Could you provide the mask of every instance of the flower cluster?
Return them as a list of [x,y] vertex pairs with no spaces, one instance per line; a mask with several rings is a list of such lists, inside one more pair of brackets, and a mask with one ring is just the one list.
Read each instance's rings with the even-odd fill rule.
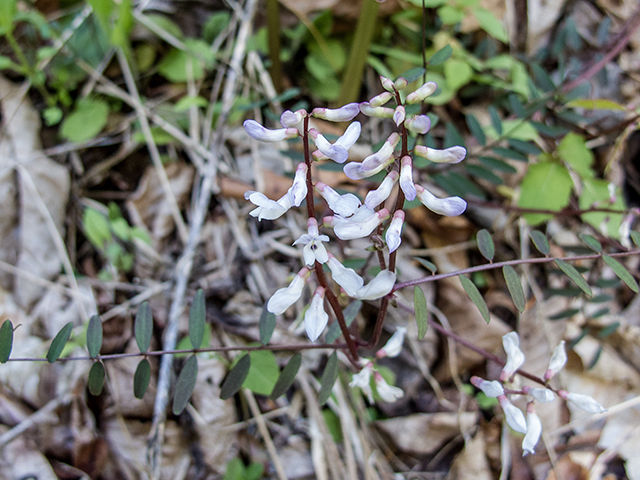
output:
[[[316,148],[297,168],[292,185],[284,196],[277,200],[270,199],[260,192],[251,191],[245,192],[245,198],[257,206],[249,214],[259,219],[275,220],[316,193],[325,200],[332,213],[321,220],[315,218],[315,207],[307,205],[309,213],[306,232],[292,244],[301,246],[305,265],[288,286],[277,291],[268,302],[267,310],[275,314],[283,313],[300,298],[311,271],[315,269],[317,275],[324,275],[318,265],[328,265],[333,280],[345,295],[359,300],[374,300],[387,296],[392,290],[396,280],[395,272],[383,266],[381,272],[367,283],[352,269],[345,266],[326,249],[329,236],[320,233],[320,228],[332,228],[335,236],[342,240],[364,238],[376,232],[380,234],[386,229],[383,237],[390,255],[398,249],[402,241],[402,232],[405,216],[402,206],[402,199],[413,200],[417,198],[428,208],[441,215],[454,216],[462,214],[466,208],[466,202],[458,197],[438,198],[414,180],[412,153],[436,163],[457,163],[464,159],[466,151],[462,146],[440,150],[417,145],[412,152],[408,150],[407,139],[410,132],[426,134],[432,125],[428,115],[408,115],[404,106],[420,102],[436,91],[436,83],[428,82],[406,95],[404,102],[400,91],[407,87],[407,81],[401,77],[395,82],[381,76],[384,92],[363,103],[351,103],[337,109],[315,108],[310,113],[304,110],[286,111],[280,117],[282,129],[270,130],[253,120],[245,120],[244,127],[249,136],[259,141],[274,142],[300,137],[306,142],[312,141]],[[369,191],[363,201],[352,193],[340,194],[322,182],[312,183],[310,173],[311,161],[329,160],[344,165],[343,171],[350,180],[366,179],[384,170],[388,173],[376,189]],[[362,128],[360,122],[352,120],[361,113],[367,116],[392,119],[399,131],[391,134],[380,149],[358,162],[349,162],[349,151],[358,140]],[[314,341],[320,336],[328,322],[328,313],[324,310],[325,297],[335,294],[320,280],[303,320],[310,340]],[[308,128],[311,117],[334,122],[351,122],[342,135],[332,143],[314,128]],[[393,192],[399,192],[393,207],[385,207],[385,203]],[[393,108],[385,105],[392,101],[396,104]],[[400,154],[395,152],[400,144]]]
[[[525,386],[520,390],[506,390],[502,383],[509,383],[517,371],[525,361],[525,357],[519,346],[519,338],[517,332],[511,332],[503,336],[502,343],[508,357],[500,376],[500,381],[488,381],[476,376],[470,379],[471,383],[479,389],[488,397],[497,398],[504,412],[506,422],[513,430],[525,434],[522,445],[524,455],[535,452],[535,447],[541,437],[542,427],[540,419],[536,413],[534,402],[548,403],[554,400],[557,395],[589,413],[602,413],[607,411],[592,398],[586,395],[571,393],[564,390],[554,391],[547,383],[563,368],[567,361],[564,340],[553,351],[547,370],[544,375],[545,388]],[[524,395],[529,397],[526,410],[526,419],[523,412],[509,401],[506,395]]]

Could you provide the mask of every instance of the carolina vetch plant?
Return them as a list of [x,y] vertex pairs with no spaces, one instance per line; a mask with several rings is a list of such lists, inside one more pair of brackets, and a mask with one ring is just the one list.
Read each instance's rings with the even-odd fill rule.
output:
[[[370,360],[359,359],[358,346],[373,348],[379,340],[389,303],[388,297],[396,282],[396,253],[401,243],[405,214],[403,210],[405,201],[417,198],[428,208],[441,215],[455,216],[465,212],[466,202],[458,197],[438,198],[417,182],[421,179],[420,172],[413,170],[412,156],[416,154],[438,163],[458,163],[465,157],[466,151],[462,146],[440,150],[419,146],[409,151],[408,144],[410,132],[422,135],[429,131],[432,123],[427,115],[407,115],[405,104],[419,103],[435,92],[437,86],[432,81],[407,94],[405,102],[400,92],[408,86],[404,77],[394,81],[381,77],[384,92],[363,103],[352,103],[336,109],[316,108],[309,113],[304,110],[284,112],[281,116],[282,129],[270,130],[250,119],[244,122],[245,131],[258,141],[276,142],[301,136],[304,149],[304,162],[297,167],[292,187],[281,199],[272,200],[258,192],[248,191],[244,197],[257,206],[249,214],[259,219],[274,220],[285,214],[290,208],[297,207],[306,199],[307,219],[307,233],[295,240],[294,245],[303,245],[304,266],[288,286],[278,290],[267,303],[267,310],[274,314],[282,314],[301,297],[312,269],[317,287],[304,317],[304,326],[312,342],[320,337],[331,316],[337,321],[348,347],[348,358],[361,371],[354,376],[352,385],[360,387],[369,396],[369,381],[372,377],[381,398],[391,402],[402,395],[402,391],[387,384]],[[352,269],[346,267],[332,254],[330,237],[322,229],[333,229],[333,234],[342,241],[374,236],[384,239],[384,246],[374,243],[381,269],[380,273],[367,282]],[[384,170],[386,175],[377,188],[370,190],[363,200],[351,193],[341,194],[322,182],[314,183],[311,173],[312,162],[325,160],[344,164],[343,171],[353,181],[367,179]],[[397,129],[386,140],[380,149],[368,156],[361,162],[349,162],[349,151],[359,138],[361,131],[361,122],[351,120],[361,113],[367,116],[392,119]],[[373,336],[367,343],[348,330],[337,295],[368,301],[381,300]],[[311,117],[334,122],[351,122],[342,136],[332,143],[308,123]],[[391,347],[379,351],[379,357],[398,355],[404,336],[404,328],[392,338]],[[325,200],[333,215],[317,218],[314,203],[314,191]],[[331,273],[330,278],[324,273],[323,264],[327,264]]]

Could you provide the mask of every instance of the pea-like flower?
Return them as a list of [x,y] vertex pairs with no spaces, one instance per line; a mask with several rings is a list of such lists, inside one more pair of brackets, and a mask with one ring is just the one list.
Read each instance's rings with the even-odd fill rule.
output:
[[530,396],[536,400],[542,403],[549,403],[555,399],[555,394],[550,390],[546,388],[541,388],[526,386],[525,385],[522,389],[524,393]]
[[369,102],[362,102],[359,107],[360,111],[365,115],[369,117],[378,118],[392,118],[395,112],[396,111],[392,108],[380,106],[374,106]]
[[353,180],[359,180],[370,177],[381,171],[394,162],[393,155],[385,161],[373,166],[365,168],[362,163],[358,162],[351,162],[346,165],[343,170],[347,177]]
[[590,413],[603,413],[608,411],[594,399],[587,395],[582,394],[572,393],[562,390],[558,391],[558,395],[562,398],[570,402],[577,407]]
[[314,159],[319,160],[328,158],[338,163],[344,163],[348,157],[348,150],[355,144],[359,137],[361,132],[361,126],[360,122],[352,122],[346,130],[345,133],[341,136],[332,144],[321,134],[316,129],[309,129],[309,135],[315,142],[320,154],[314,153]]
[[393,92],[395,91],[395,87],[394,82],[390,79],[381,75],[380,74],[380,78],[381,84],[386,91],[394,93]]
[[413,179],[413,174],[412,161],[411,157],[407,155],[403,157],[401,161],[401,165],[399,181],[400,186],[407,200],[411,201],[415,199],[417,194],[415,186]]
[[525,358],[523,353],[519,347],[519,335],[515,332],[510,332],[503,336],[502,341],[504,349],[507,354],[507,361],[503,368],[500,377],[500,381],[506,381],[523,365]]
[[497,381],[488,381],[476,376],[470,378],[470,382],[484,393],[488,397],[499,397],[500,395],[504,395],[504,389],[501,383]]
[[300,298],[306,281],[310,274],[309,268],[303,267],[298,273],[287,287],[277,290],[267,303],[267,310],[273,314],[278,315],[283,313]]
[[277,142],[297,137],[300,134],[296,128],[287,128],[272,130],[266,128],[254,120],[246,120],[243,124],[245,130],[249,136],[256,140],[266,142]]
[[306,163],[300,163],[297,167],[292,186],[288,190],[287,194],[289,197],[290,202],[292,206],[299,207],[307,194],[307,188],[306,177],[308,169]]
[[544,375],[544,380],[547,381],[557,374],[565,365],[567,361],[567,357],[565,347],[565,342],[563,339],[556,347],[553,352],[550,360],[548,368]]
[[455,164],[461,162],[466,156],[466,148],[459,146],[454,146],[443,150],[430,148],[420,145],[416,145],[414,148],[414,154],[427,159],[435,163],[442,163]]
[[304,119],[308,114],[303,108],[294,112],[287,110],[281,114],[280,121],[283,127],[288,128],[296,128]]
[[431,81],[427,82],[413,92],[408,94],[406,98],[406,104],[412,104],[421,102],[429,96],[433,94],[437,89],[437,84]]
[[371,98],[368,103],[371,108],[379,107],[383,105],[393,98],[393,93],[384,91],[386,92],[384,92]]
[[311,114],[314,117],[333,122],[342,122],[351,121],[360,111],[358,103],[349,103],[337,109],[321,108],[314,108]]
[[370,382],[371,376],[373,372],[373,363],[367,360],[365,364],[360,371],[356,374],[352,374],[352,380],[349,384],[350,387],[357,387],[361,389],[367,396],[370,403],[373,403],[373,396]]
[[399,105],[395,108],[394,112],[393,119],[397,126],[398,126],[404,121],[406,117],[406,113],[405,108],[403,105]]
[[522,445],[523,451],[523,456],[535,453],[535,448],[541,436],[542,428],[541,420],[536,413],[535,408],[531,401],[527,406],[527,415],[526,419],[527,429]]
[[365,158],[362,163],[363,169],[371,169],[387,161],[391,157],[393,156],[393,152],[400,140],[400,136],[394,131],[388,138],[380,149],[375,153]]
[[368,192],[365,198],[364,205],[368,208],[373,210],[376,207],[385,201],[391,193],[398,179],[399,175],[397,171],[391,171],[385,178],[378,187],[377,189]]
[[385,236],[385,240],[389,249],[390,253],[398,249],[402,241],[401,239],[401,235],[403,224],[404,224],[405,214],[403,210],[399,210],[395,212],[391,222],[386,232]]
[[417,196],[422,203],[429,209],[435,213],[446,216],[454,216],[461,215],[466,210],[467,204],[462,198],[456,196],[444,198],[437,198],[427,190],[419,184],[415,184]]
[[327,185],[321,182],[317,182],[315,186],[316,191],[326,200],[329,207],[334,213],[342,217],[346,218],[350,217],[356,213],[362,204],[359,198],[355,195],[351,193],[340,195],[333,189]]
[[296,245],[301,243],[305,244],[303,251],[304,260],[307,266],[313,266],[317,260],[321,264],[328,262],[328,253],[322,242],[328,242],[330,238],[326,235],[320,235],[319,233],[317,220],[314,218],[309,218],[307,223],[308,229],[308,233],[300,236],[292,245]]
[[431,122],[430,118],[426,115],[415,115],[405,120],[405,125],[408,130],[421,134],[426,134],[430,130],[431,126]]
[[323,223],[327,226],[333,227],[335,235],[342,240],[349,240],[366,237],[371,234],[376,227],[390,216],[388,209],[382,209],[377,212],[372,212],[368,209],[365,209],[364,212],[371,212],[371,214],[363,219],[356,218],[357,214],[350,218],[345,218],[338,216],[331,216],[323,218]]
[[305,329],[310,340],[312,341],[316,341],[328,323],[328,315],[324,308],[324,301],[325,289],[322,287],[317,287],[309,307],[305,313],[304,320]]
[[264,219],[271,220],[277,219],[286,213],[292,206],[289,194],[288,193],[276,201],[270,199],[260,192],[252,191],[247,191],[244,195],[245,199],[250,201],[258,207],[250,212],[249,213],[251,216],[256,217],[260,220]]
[[404,391],[398,387],[392,386],[387,383],[379,372],[374,371],[374,378],[377,392],[381,399],[385,402],[391,403],[396,401],[404,396]]
[[395,273],[385,269],[378,273],[371,281],[356,292],[355,298],[362,300],[374,300],[388,295],[391,291],[396,281],[396,275]]
[[505,395],[498,396],[498,400],[505,414],[505,419],[508,425],[514,430],[523,434],[527,432],[527,424],[524,415],[520,409],[519,409],[510,402]]
[[403,344],[407,329],[404,327],[398,327],[395,332],[381,349],[376,352],[376,358],[383,358],[387,357],[391,358],[395,357],[399,355],[402,349]]
[[333,280],[343,289],[348,296],[355,297],[357,292],[364,286],[364,280],[353,269],[346,267],[331,254],[329,252],[327,263],[331,271]]

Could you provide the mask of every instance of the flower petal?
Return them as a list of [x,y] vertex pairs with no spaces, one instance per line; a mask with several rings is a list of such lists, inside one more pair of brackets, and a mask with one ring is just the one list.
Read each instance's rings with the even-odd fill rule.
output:
[[435,213],[446,216],[456,216],[461,214],[466,210],[467,204],[462,198],[456,196],[444,198],[441,199],[436,197],[423,187],[420,185],[416,184],[415,187],[418,197],[423,204],[429,209]]
[[388,270],[383,270],[367,284],[357,291],[355,297],[361,300],[374,300],[385,296],[391,292],[396,281],[396,274]]

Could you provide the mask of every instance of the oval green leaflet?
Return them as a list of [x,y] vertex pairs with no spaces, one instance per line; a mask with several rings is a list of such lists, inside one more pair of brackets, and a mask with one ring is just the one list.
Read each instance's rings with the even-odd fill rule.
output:
[[9,359],[12,348],[13,338],[13,326],[11,320],[5,320],[0,328],[0,363],[6,363]]
[[206,316],[206,307],[205,303],[204,292],[202,289],[198,289],[191,305],[189,319],[189,338],[194,349],[199,349],[202,344],[204,336]]
[[52,341],[46,357],[49,363],[53,363],[58,359],[70,337],[71,332],[73,328],[73,324],[74,323],[70,322],[65,325],[62,328],[57,334]]
[[139,399],[143,398],[147,390],[150,380],[150,364],[148,360],[144,357],[139,363],[136,369],[134,376],[133,386],[134,396]]
[[102,344],[103,336],[103,329],[101,320],[98,315],[93,315],[90,319],[88,325],[86,335],[87,347],[90,357],[93,358],[97,357],[99,355]]
[[153,321],[150,307],[148,302],[143,302],[139,308],[135,319],[134,332],[137,345],[141,352],[143,353],[147,352],[150,346],[153,330]]
[[490,318],[490,313],[488,308],[483,298],[478,289],[475,285],[470,279],[463,275],[459,275],[462,286],[472,301],[476,306],[480,312],[484,320],[489,324]]
[[270,399],[275,400],[287,391],[292,386],[301,364],[301,354],[297,353],[291,358],[283,369],[269,397]]
[[177,379],[173,401],[173,414],[178,415],[183,411],[192,395],[196,382],[198,371],[198,363],[196,355],[192,355],[186,361]]
[[507,287],[515,306],[520,312],[524,311],[526,304],[525,294],[521,284],[519,276],[513,267],[509,265],[505,265],[503,268],[503,273]]
[[553,260],[559,268],[585,293],[590,296],[592,295],[592,291],[586,280],[582,276],[572,265],[560,259]]
[[532,230],[529,235],[536,248],[544,255],[547,256],[550,252],[550,246],[546,237],[543,233],[537,230]]
[[418,331],[418,339],[421,340],[423,339],[427,331],[428,325],[428,312],[426,298],[424,292],[417,284],[414,288],[414,305],[415,315]]
[[606,264],[610,267],[619,278],[627,284],[630,289],[636,293],[638,293],[638,285],[635,279],[621,263],[614,258],[607,255],[603,255],[603,259]]
[[225,400],[231,397],[239,391],[248,375],[251,364],[251,358],[248,354],[244,354],[230,371],[221,386],[220,398]]
[[487,229],[483,229],[477,232],[477,244],[480,252],[483,256],[485,258],[491,262],[493,260],[495,252],[495,248],[493,240],[490,234]]
[[268,344],[274,331],[276,324],[276,316],[272,313],[267,310],[265,305],[261,313],[259,324],[259,334],[260,342],[264,345]]
[[88,388],[91,394],[95,396],[99,395],[102,391],[104,383],[105,376],[105,372],[104,365],[100,361],[96,361],[92,366],[89,372],[88,379]]
[[321,379],[321,386],[318,398],[319,405],[322,405],[327,402],[331,394],[333,386],[338,376],[338,361],[336,352],[333,352],[329,357]]

